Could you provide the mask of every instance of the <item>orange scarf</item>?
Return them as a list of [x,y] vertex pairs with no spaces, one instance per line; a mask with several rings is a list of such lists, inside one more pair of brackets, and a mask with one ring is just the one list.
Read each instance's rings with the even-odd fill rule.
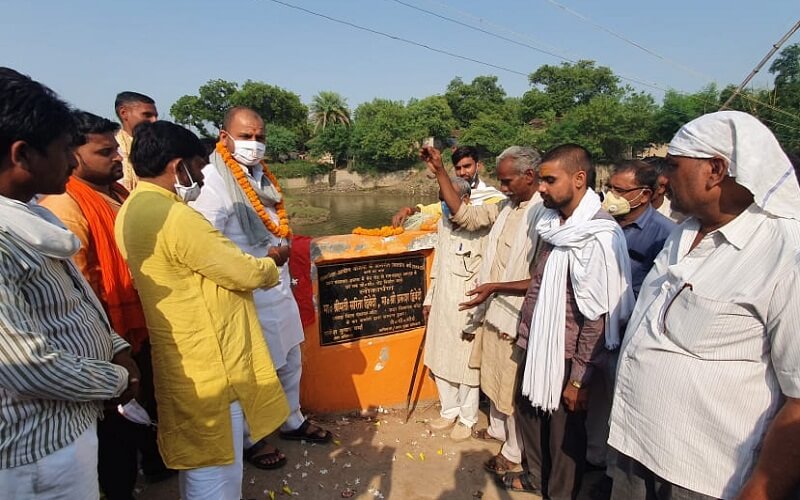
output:
[[[104,305],[113,329],[130,344],[133,352],[137,353],[141,345],[148,337],[143,310],[129,270],[116,244],[114,233],[114,226],[116,215],[100,194],[86,184],[71,176],[66,187],[68,193],[77,203],[87,220],[91,237],[90,243],[95,251],[101,271],[101,294],[100,301]],[[122,186],[115,182],[111,188],[122,200],[130,193]]]

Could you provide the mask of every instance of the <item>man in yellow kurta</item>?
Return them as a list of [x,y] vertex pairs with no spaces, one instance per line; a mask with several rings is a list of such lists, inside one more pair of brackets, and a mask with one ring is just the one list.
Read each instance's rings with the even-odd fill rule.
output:
[[288,416],[288,406],[263,337],[252,298],[252,290],[274,286],[278,280],[278,265],[287,260],[287,249],[271,248],[266,258],[256,258],[243,252],[209,224],[203,216],[184,204],[196,198],[203,180],[202,169],[206,162],[203,147],[194,134],[176,124],[160,121],[139,126],[130,156],[140,182],[121,208],[116,221],[115,237],[128,263],[143,304],[151,340],[155,386],[159,420],[159,446],[167,466],[180,470],[181,497],[185,500],[209,499],[224,500],[241,498],[243,440],[259,440],[277,428]]

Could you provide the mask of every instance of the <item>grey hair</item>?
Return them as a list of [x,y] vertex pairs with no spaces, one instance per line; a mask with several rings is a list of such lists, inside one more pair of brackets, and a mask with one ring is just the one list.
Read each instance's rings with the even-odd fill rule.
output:
[[467,197],[471,196],[471,188],[470,183],[466,180],[462,178],[453,176],[449,178],[451,182],[458,193],[460,198]]
[[496,160],[497,164],[504,160],[509,159],[513,160],[513,165],[518,174],[521,174],[528,170],[538,171],[539,166],[541,163],[541,155],[534,149],[529,147],[515,146],[510,146],[498,155]]

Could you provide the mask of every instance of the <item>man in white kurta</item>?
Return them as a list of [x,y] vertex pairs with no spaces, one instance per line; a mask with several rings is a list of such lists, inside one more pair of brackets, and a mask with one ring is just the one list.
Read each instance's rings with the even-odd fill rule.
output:
[[[432,372],[437,385],[441,406],[441,417],[430,424],[434,428],[445,429],[455,424],[450,434],[451,438],[458,441],[468,439],[478,416],[480,370],[469,366],[469,361],[473,346],[474,335],[464,335],[463,331],[468,327],[473,315],[470,311],[459,311],[459,304],[469,300],[466,293],[477,286],[476,281],[483,253],[483,244],[489,229],[473,232],[462,230],[449,219],[442,217],[438,225],[438,238],[428,291],[424,304],[428,316],[428,327],[425,348],[425,364]],[[468,182],[460,178],[453,178],[452,183],[465,203],[469,201],[471,189]]]
[[[274,288],[254,291],[254,299],[262,328],[278,375],[290,405],[290,414],[287,420],[281,427],[281,436],[290,439],[301,438],[313,442],[326,442],[330,440],[330,433],[308,423],[301,411],[299,390],[302,366],[300,344],[305,339],[298,307],[291,290],[291,280],[288,263],[280,267],[280,283]],[[205,184],[200,196],[191,206],[202,214],[219,230],[246,252],[257,257],[264,257],[269,247],[287,245],[288,241],[268,231],[262,231],[263,239],[254,244],[237,213],[237,204],[242,204],[219,171],[226,167],[219,153],[215,152],[210,156],[210,163],[204,170]],[[263,121],[255,112],[246,108],[233,108],[228,114],[220,139],[224,142],[249,182],[274,198],[280,199],[280,194],[266,177],[260,164],[263,153],[264,128]],[[279,222],[274,202],[262,198],[264,209],[276,226]],[[255,147],[253,151],[252,159],[246,159],[248,148]],[[275,457],[268,465],[284,458]],[[250,210],[249,204],[245,209]]]
[[800,191],[791,164],[770,130],[756,118],[736,110],[706,114],[683,126],[670,143],[668,174],[673,206],[690,217],[670,235],[643,284],[621,348],[610,425],[609,445],[619,452],[612,470],[614,499],[670,498],[660,492],[671,492],[671,498],[692,499],[722,498],[731,499],[794,498],[791,491],[800,485],[800,257]]

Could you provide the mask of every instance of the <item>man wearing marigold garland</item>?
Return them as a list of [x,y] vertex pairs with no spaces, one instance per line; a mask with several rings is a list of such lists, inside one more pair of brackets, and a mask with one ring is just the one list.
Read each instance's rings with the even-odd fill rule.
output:
[[[216,150],[210,155],[210,164],[204,167],[205,185],[199,197],[191,206],[201,213],[220,231],[246,252],[256,257],[264,257],[269,247],[287,245],[291,234],[280,187],[263,160],[266,140],[264,122],[256,112],[246,107],[233,107],[226,113]],[[284,439],[326,443],[332,439],[331,433],[307,421],[300,410],[299,391],[302,364],[300,347],[304,334],[297,304],[292,293],[288,264],[280,267],[280,282],[276,287],[254,292],[254,298],[262,328],[276,369],[290,406],[290,415],[281,428],[280,437]],[[280,451],[261,440],[249,447],[244,455],[253,466],[272,470],[285,464],[286,458]]]

